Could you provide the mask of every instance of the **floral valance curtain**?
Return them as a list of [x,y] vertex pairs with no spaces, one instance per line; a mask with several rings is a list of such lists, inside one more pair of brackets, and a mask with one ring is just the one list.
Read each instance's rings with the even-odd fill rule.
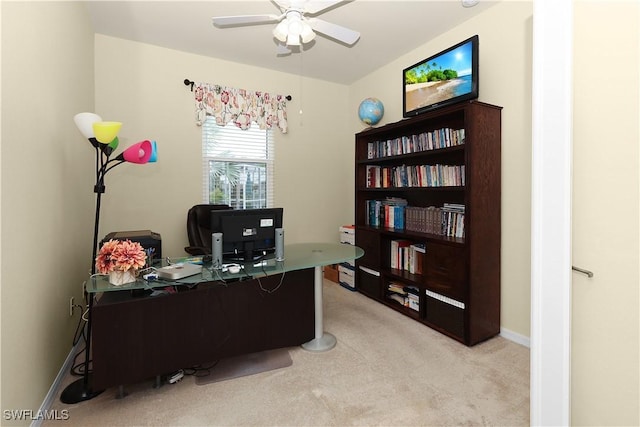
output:
[[220,125],[225,125],[231,122],[243,130],[250,128],[252,122],[257,123],[261,130],[276,126],[285,134],[288,129],[285,96],[261,92],[256,92],[198,82],[195,88],[196,120],[198,125],[202,125],[207,115],[215,117],[216,123]]

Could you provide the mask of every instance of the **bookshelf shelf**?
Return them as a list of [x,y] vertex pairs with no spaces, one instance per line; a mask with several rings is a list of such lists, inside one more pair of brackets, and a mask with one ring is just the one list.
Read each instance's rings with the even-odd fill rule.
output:
[[[500,333],[500,209],[501,107],[475,101],[469,101],[376,128],[365,130],[355,135],[355,224],[356,244],[365,250],[365,255],[356,262],[356,290],[403,314],[470,346]],[[452,182],[457,185],[440,185]]]

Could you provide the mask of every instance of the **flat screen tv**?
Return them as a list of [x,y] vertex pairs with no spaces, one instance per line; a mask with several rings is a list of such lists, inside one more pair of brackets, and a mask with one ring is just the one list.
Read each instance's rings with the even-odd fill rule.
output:
[[403,117],[411,117],[438,108],[460,102],[477,98],[479,93],[478,56],[478,36],[476,35],[468,39],[423,60],[403,70]]
[[222,233],[222,245],[223,259],[230,261],[240,261],[247,262],[258,259],[266,254],[275,252],[275,238],[276,228],[282,228],[283,216],[283,208],[264,208],[260,209],[228,210],[211,210],[211,233]]

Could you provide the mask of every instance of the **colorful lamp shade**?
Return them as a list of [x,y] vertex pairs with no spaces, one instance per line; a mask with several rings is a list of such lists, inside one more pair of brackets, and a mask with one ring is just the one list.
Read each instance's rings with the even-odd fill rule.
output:
[[98,147],[100,145],[95,138],[93,127],[94,123],[102,121],[101,117],[94,113],[86,112],[82,112],[84,113],[79,113],[74,116],[74,121],[77,127],[80,131],[91,143],[94,147]]
[[114,139],[117,135],[122,125],[122,122],[101,121],[99,122],[94,122],[92,126],[95,137],[100,143],[106,144],[110,144]]
[[153,140],[152,142],[151,140],[152,148],[152,152],[149,162],[157,162],[157,144],[155,140]]
[[119,143],[119,139],[120,138],[116,137],[108,145],[102,144],[100,144],[102,151],[106,156],[110,156],[113,152],[118,147]]
[[146,140],[132,145],[126,149],[116,157],[117,160],[121,160],[132,163],[143,164],[149,162],[152,156],[153,150],[153,145],[150,141]]
[[87,112],[82,112],[84,113],[79,113],[74,116],[74,121],[77,127],[83,135],[87,138],[91,138],[95,137],[93,126],[94,123],[102,121],[101,117],[96,114]]

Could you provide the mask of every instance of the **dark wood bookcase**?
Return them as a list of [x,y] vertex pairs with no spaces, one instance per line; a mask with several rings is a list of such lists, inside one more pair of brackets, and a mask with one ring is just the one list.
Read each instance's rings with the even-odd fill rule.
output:
[[[365,130],[355,135],[355,210],[356,244],[365,250],[365,255],[356,262],[356,287],[363,294],[469,346],[476,344],[498,334],[500,330],[501,159],[501,107],[475,101],[470,101],[419,115],[380,127]],[[413,250],[408,263],[392,266],[392,245],[395,240],[408,245],[424,246],[424,253]],[[464,215],[456,214],[455,228],[446,220],[447,214],[433,208],[442,208],[445,204],[464,205]],[[398,301],[397,294],[388,292],[389,284],[409,289],[413,303]],[[383,207],[391,199],[408,205],[393,212],[395,228],[391,226],[391,213]],[[408,207],[431,208],[429,216],[423,218],[427,209],[423,209],[418,224],[430,224],[416,227],[415,210],[408,219]],[[442,233],[441,229],[448,226],[450,231]],[[408,258],[408,248],[402,258]]]

